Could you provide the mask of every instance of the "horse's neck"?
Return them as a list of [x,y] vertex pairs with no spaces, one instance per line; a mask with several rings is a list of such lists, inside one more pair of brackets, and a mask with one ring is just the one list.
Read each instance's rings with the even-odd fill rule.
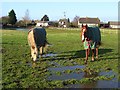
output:
[[85,31],[83,35],[85,36],[83,37],[87,37],[87,33]]

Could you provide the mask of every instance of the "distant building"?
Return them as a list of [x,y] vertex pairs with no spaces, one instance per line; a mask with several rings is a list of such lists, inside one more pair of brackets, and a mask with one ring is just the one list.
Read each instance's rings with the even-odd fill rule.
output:
[[109,21],[108,23],[110,28],[119,28],[120,30],[120,22],[114,21]]
[[65,27],[63,28],[69,27],[69,24],[68,19],[60,19],[59,22],[59,27]]
[[100,22],[100,19],[98,18],[94,18],[87,17],[83,18],[80,18],[78,21],[78,26],[81,27],[83,23],[84,24],[87,24],[89,26],[99,26]]
[[41,26],[48,27],[49,26],[48,21],[40,21],[35,25],[37,26]]
[[4,24],[0,23],[0,29],[4,26],[2,25]]
[[102,28],[109,28],[109,24],[104,22],[100,22],[100,23],[99,27]]
[[58,27],[58,21],[35,21],[37,22],[36,25],[36,26],[40,27],[38,26],[47,27]]

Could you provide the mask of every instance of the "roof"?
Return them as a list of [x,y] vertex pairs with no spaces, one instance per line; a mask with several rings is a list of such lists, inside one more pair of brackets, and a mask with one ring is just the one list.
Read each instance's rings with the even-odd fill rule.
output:
[[68,21],[68,19],[60,19],[59,22],[66,21]]
[[80,18],[79,21],[81,23],[93,23],[91,24],[95,23],[93,24],[99,24],[100,22],[99,18],[91,18],[88,17],[84,18]]
[[50,21],[48,21],[39,21],[39,23],[46,23]]
[[120,22],[116,21],[109,21],[109,24],[112,25],[120,25]]

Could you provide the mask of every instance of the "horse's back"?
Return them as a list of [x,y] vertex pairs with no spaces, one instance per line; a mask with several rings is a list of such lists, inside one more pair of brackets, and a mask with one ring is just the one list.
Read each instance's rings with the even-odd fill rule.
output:
[[101,37],[100,30],[98,27],[88,27],[88,37],[92,40],[96,42],[100,42],[101,41]]
[[33,30],[35,42],[37,46],[44,46],[46,42],[46,30],[43,28],[34,28]]

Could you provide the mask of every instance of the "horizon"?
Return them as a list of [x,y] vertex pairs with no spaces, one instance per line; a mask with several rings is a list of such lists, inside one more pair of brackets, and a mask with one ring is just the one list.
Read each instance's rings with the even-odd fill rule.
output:
[[39,20],[46,14],[49,18],[50,21],[58,21],[60,19],[65,18],[64,16],[65,14],[67,19],[68,18],[71,20],[69,21],[73,21],[73,18],[76,16],[82,17],[99,18],[101,22],[116,21],[118,21],[118,3],[116,2],[3,2],[2,5],[2,15],[1,13],[0,17],[4,16],[8,16],[8,13],[13,9],[15,12],[17,19],[17,20],[21,20],[25,15],[26,10],[28,9],[29,11],[29,16],[31,20]]

